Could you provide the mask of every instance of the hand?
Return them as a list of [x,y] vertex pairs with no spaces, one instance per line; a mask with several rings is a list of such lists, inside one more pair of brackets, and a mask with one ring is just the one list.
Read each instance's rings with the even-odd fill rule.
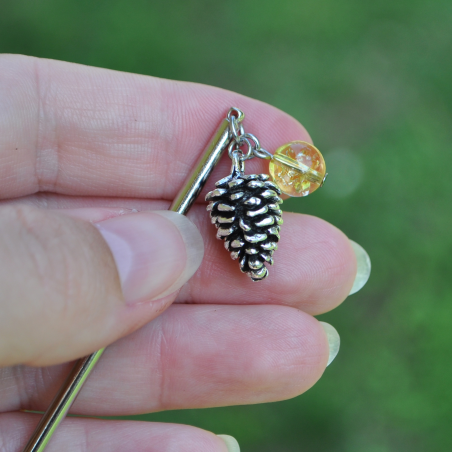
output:
[[[0,241],[0,449],[6,452],[21,451],[41,416],[19,410],[45,410],[75,360],[111,343],[73,405],[72,413],[96,416],[125,415],[168,409],[179,409],[268,402],[293,397],[305,391],[320,378],[331,354],[325,327],[332,343],[338,344],[337,332],[311,316],[332,310],[349,295],[357,273],[356,257],[349,241],[342,232],[316,217],[285,213],[280,245],[268,279],[255,284],[241,274],[216,237],[203,203],[194,206],[188,218],[165,211],[230,105],[245,110],[247,130],[257,135],[268,150],[295,139],[311,140],[302,126],[286,114],[266,104],[221,89],[21,56],[0,56]],[[72,418],[64,420],[46,450],[79,451],[226,451],[235,442],[189,426]],[[203,194],[230,171],[230,161],[225,157],[215,170]],[[266,172],[267,162],[257,159],[247,162],[247,173]]]

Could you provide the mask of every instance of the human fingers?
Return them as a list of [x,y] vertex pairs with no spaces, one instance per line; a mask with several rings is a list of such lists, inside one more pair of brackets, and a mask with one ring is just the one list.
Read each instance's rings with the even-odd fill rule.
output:
[[330,311],[346,299],[350,292],[357,274],[357,259],[350,241],[345,234],[329,223],[317,217],[287,212],[283,213],[284,224],[281,229],[281,237],[276,251],[273,256],[274,265],[267,265],[269,277],[256,283],[240,272],[238,262],[231,259],[222,242],[216,238],[216,230],[207,220],[204,206],[196,206],[189,217],[197,225],[203,236],[205,245],[205,256],[202,264],[191,280],[179,292],[176,301],[188,303],[261,304],[282,304],[292,306],[314,315]]
[[[268,402],[291,398],[304,392],[320,378],[328,362],[330,351],[327,337],[321,323],[306,313],[286,306],[173,305],[163,314],[131,335],[121,339],[108,347],[74,404],[72,413],[91,415],[123,415],[171,409],[195,408]],[[69,365],[40,369],[22,366],[2,370],[0,374],[0,401],[2,411],[12,411],[20,409],[41,410],[47,406],[55,391],[67,374]],[[330,326],[331,351],[337,353],[338,335]]]
[[[126,451],[147,452],[239,452],[239,449],[228,449],[227,445],[223,439],[210,432],[190,426],[164,423],[153,423],[133,421],[119,421],[79,418],[66,418],[61,424],[46,448],[46,452],[52,452],[64,450],[66,452],[78,452],[82,450],[86,452],[121,452]],[[26,413],[5,413],[0,415],[0,433],[2,452],[15,452],[24,448],[41,415]]]
[[[352,292],[359,290],[366,283],[370,270],[370,260],[363,249],[353,245],[343,233],[329,223],[315,217],[285,212],[283,216],[284,222],[281,232],[281,238],[274,256],[274,265],[268,267],[270,275],[267,279],[253,284],[248,277],[240,273],[237,261],[231,260],[221,241],[216,239],[216,230],[211,224],[204,206],[195,204],[188,216],[197,225],[203,236],[205,244],[205,256],[201,267],[179,293],[176,301],[184,303],[268,304],[284,304],[296,307],[314,315],[326,312],[337,306]],[[99,199],[93,198],[88,199],[78,198],[68,200],[63,196],[48,195],[41,203],[40,195],[22,202],[33,202],[55,208],[104,205],[113,207],[100,209],[86,208],[86,220],[91,221],[100,221],[98,217],[94,218],[92,213],[106,212],[105,215],[117,215],[125,209],[114,207],[120,205],[133,209],[160,209],[169,207],[167,202],[135,199],[111,201],[104,198]],[[360,265],[357,272],[357,260]],[[81,208],[75,210],[80,214]]]
[[[353,287],[358,290],[357,284],[364,285],[362,273],[367,267],[357,272],[357,255],[355,251],[356,246],[339,230],[323,220],[312,216],[286,212],[283,215],[284,222],[278,247],[274,255],[274,265],[268,267],[270,275],[267,279],[256,283],[240,272],[238,263],[230,258],[222,242],[216,239],[216,229],[210,224],[209,217],[204,206],[195,205],[188,216],[198,228],[203,236],[205,247],[204,259],[199,269],[183,287],[175,300],[180,303],[227,304],[280,304],[292,306],[314,315],[330,311],[342,302],[351,292]],[[87,221],[100,221],[99,217],[91,216],[103,210],[109,216],[122,211],[114,208],[101,209],[74,209],[78,216],[83,211]],[[369,262],[359,262],[366,266]],[[65,209],[65,213],[73,211]],[[161,201],[154,204],[160,205]]]
[[[257,136],[266,149],[273,150],[289,140],[311,140],[303,127],[291,117],[275,108],[263,103],[229,91],[198,84],[177,82],[62,62],[14,55],[2,55],[0,61],[0,197],[4,199],[45,191],[75,195],[141,197],[172,200],[203,149],[231,106],[241,107],[246,115],[246,129]],[[213,174],[213,180],[219,179],[229,172],[230,163],[226,157]],[[262,172],[268,163],[254,158],[247,166],[247,171]]]
[[0,284],[2,291],[0,298],[0,366],[18,364],[47,365],[67,361],[84,355],[103,347],[154,318],[173,301],[175,292],[198,268],[203,256],[203,242],[198,230],[187,218],[172,212],[149,212],[117,216],[95,224],[75,218],[76,212],[70,216],[26,206],[15,206],[0,207]]

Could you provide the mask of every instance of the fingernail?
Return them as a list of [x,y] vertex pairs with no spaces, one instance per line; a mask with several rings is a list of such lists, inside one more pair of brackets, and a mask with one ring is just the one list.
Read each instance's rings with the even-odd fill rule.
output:
[[122,288],[126,302],[131,303],[161,298],[176,291],[195,273],[202,261],[204,250],[202,236],[194,224],[184,216],[171,211],[160,211],[156,212],[144,212],[120,216],[95,224],[109,246],[116,263],[121,282]]
[[353,250],[356,256],[357,262],[357,273],[351,290],[349,296],[359,291],[367,282],[370,276],[371,270],[371,263],[370,258],[366,251],[358,244],[354,241],[350,240]]
[[216,435],[220,438],[225,442],[226,446],[227,446],[228,452],[240,452],[240,448],[238,443],[236,439],[233,437],[229,435]]
[[340,337],[336,329],[331,325],[325,322],[320,322],[320,323],[324,330],[326,334],[328,342],[329,348],[329,356],[327,365],[328,367],[338,354],[340,346]]

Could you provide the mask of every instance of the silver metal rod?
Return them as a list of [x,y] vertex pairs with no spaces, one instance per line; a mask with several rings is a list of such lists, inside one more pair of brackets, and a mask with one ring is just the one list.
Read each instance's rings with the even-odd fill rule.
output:
[[41,419],[29,441],[24,449],[24,452],[34,452],[43,451],[54,432],[60,423],[64,418],[79,392],[83,384],[105,349],[101,349],[86,357],[79,359],[76,363],[65,381],[59,390]]
[[[86,357],[79,359],[47,409],[29,441],[22,452],[42,452],[58,426],[64,418],[86,380],[105,349],[102,349]],[[224,119],[217,130],[194,168],[172,203],[169,210],[185,215],[189,210],[195,201],[211,173],[230,141],[229,128],[229,121]]]
[[204,185],[230,141],[229,130],[229,121],[225,118],[218,128],[207,147],[181,189],[174,199],[169,210],[185,215],[197,198]]

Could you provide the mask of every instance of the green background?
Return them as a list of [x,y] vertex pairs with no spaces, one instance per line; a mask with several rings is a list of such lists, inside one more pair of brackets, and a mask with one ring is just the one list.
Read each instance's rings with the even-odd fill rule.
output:
[[339,355],[316,386],[302,396],[283,402],[252,406],[166,412],[149,415],[145,419],[187,423],[236,437],[245,452],[321,452],[452,451],[451,327],[452,319],[452,234],[451,177],[452,155],[452,2],[448,0],[329,0],[325,1],[253,0],[231,1],[181,0],[174,1],[114,0],[3,0],[0,4],[0,52],[20,53],[219,86],[271,103],[293,115],[306,126],[318,147],[324,152],[330,175],[324,188],[307,199],[287,203],[285,208],[321,216],[342,229],[369,252],[373,267],[372,276],[363,290],[322,318],[337,327],[343,341]]

